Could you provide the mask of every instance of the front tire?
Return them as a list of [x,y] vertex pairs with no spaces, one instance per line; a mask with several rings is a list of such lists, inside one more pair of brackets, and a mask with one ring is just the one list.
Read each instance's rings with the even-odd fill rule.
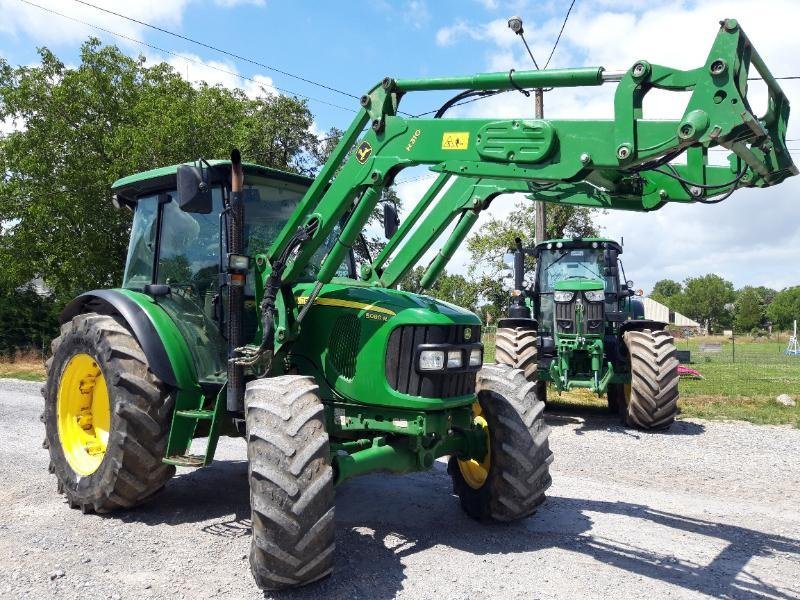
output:
[[448,470],[452,478],[454,492],[459,496],[462,507],[469,516],[478,520],[511,521],[531,515],[545,499],[545,492],[553,482],[548,469],[553,459],[548,440],[550,429],[543,421],[544,403],[537,397],[535,384],[527,380],[522,371],[499,365],[486,365],[478,372],[476,420],[483,419],[489,435],[489,454],[483,461],[463,461],[454,456],[449,459]]
[[328,434],[325,429],[324,409],[314,377],[286,375],[255,380],[247,385],[245,396],[250,493],[253,535],[250,554],[251,571],[259,587],[268,591],[303,586],[329,575],[333,569],[334,537],[334,493]]
[[174,467],[163,463],[171,421],[174,400],[164,384],[149,370],[147,360],[139,344],[119,317],[85,312],[62,326],[60,335],[52,343],[53,356],[47,362],[47,380],[43,390],[44,402],[45,446],[50,452],[50,471],[57,476],[59,492],[65,495],[70,506],[88,512],[104,513],[119,508],[133,507],[145,501],[163,486],[175,472]]
[[630,359],[631,369],[631,380],[630,391],[626,395],[623,416],[627,425],[647,430],[665,429],[671,426],[677,414],[678,390],[679,377],[678,372],[679,363],[672,337],[667,331],[646,329],[639,331],[626,331],[623,337]]
[[514,369],[521,369],[528,380],[535,383],[537,398],[543,402],[547,403],[547,381],[538,381],[538,363],[537,330],[524,327],[498,327],[495,338],[495,362],[500,365],[505,365]]

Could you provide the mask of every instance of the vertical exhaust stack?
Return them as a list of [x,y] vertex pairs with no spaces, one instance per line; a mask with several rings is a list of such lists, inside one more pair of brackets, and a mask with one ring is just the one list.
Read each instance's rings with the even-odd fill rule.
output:
[[[234,283],[228,280],[228,357],[227,410],[233,412],[240,412],[244,410],[244,382],[243,367],[232,360],[235,356],[235,350],[242,345],[242,326],[244,303],[244,287],[241,282]],[[241,163],[241,154],[237,148],[231,151],[231,181],[230,214],[228,232],[228,254],[242,254],[244,249],[243,233],[244,229],[244,212],[243,193],[244,175]]]

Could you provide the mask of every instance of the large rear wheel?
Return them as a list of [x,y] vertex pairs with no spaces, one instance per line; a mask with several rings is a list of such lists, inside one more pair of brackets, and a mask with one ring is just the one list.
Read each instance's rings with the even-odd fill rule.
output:
[[332,573],[335,534],[333,472],[330,462],[329,438],[325,428],[324,409],[314,377],[286,375],[252,381],[247,386],[245,396],[250,493],[253,535],[250,554],[251,569],[257,583],[262,589],[275,590],[306,585]]
[[165,453],[171,418],[173,397],[159,379],[150,371],[143,351],[121,318],[93,313],[78,315],[62,326],[60,335],[52,343],[53,356],[47,363],[48,378],[43,390],[44,400],[45,446],[50,452],[50,471],[57,476],[59,493],[64,493],[70,505],[85,511],[107,512],[114,509],[140,504],[161,488],[174,473],[174,467],[161,463]]
[[482,460],[461,460],[454,456],[449,459],[448,470],[453,481],[454,492],[459,496],[462,507],[469,516],[479,520],[512,521],[532,514],[545,498],[545,492],[551,484],[549,469],[553,456],[548,443],[550,429],[544,422],[543,414],[544,404],[536,397],[535,384],[527,380],[522,371],[499,365],[486,365],[478,372],[477,387],[477,401],[473,409],[474,422],[485,429],[489,451]]
[[631,385],[626,387],[625,402],[623,410],[623,417],[628,425],[644,429],[655,430],[668,428],[674,421],[677,414],[678,390],[679,377],[678,372],[679,363],[672,337],[667,331],[646,329],[639,331],[626,331],[623,337],[630,359],[631,369]]
[[547,403],[547,382],[537,380],[538,369],[537,330],[524,327],[498,327],[495,338],[495,360],[497,364],[509,366],[514,369],[521,369],[528,380],[535,383],[537,396],[540,401]]

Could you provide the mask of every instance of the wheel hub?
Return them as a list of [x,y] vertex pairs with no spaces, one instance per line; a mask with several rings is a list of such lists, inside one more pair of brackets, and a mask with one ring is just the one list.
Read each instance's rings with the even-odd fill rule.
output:
[[486,454],[481,462],[474,459],[464,460],[458,460],[458,465],[462,476],[467,484],[474,489],[479,489],[485,483],[488,476],[491,465],[491,459],[490,442],[488,424],[484,416],[480,404],[476,401],[473,405],[473,423],[483,429],[486,436]]
[[56,406],[58,434],[64,456],[72,469],[80,475],[88,476],[96,471],[104,458],[109,436],[111,415],[108,391],[104,376],[95,359],[84,352],[71,357],[64,368],[60,379]]

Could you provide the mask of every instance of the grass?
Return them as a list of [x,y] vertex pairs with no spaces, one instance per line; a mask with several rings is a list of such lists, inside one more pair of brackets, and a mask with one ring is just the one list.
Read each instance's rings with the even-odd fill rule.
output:
[[[737,338],[734,345],[730,339],[715,337],[676,339],[678,349],[692,351],[692,366],[703,375],[704,379],[681,378],[679,408],[681,416],[700,419],[741,420],[759,424],[789,425],[800,428],[800,357],[789,357],[783,354],[788,338],[784,335],[769,339]],[[551,388],[550,395],[555,410],[597,412],[606,410],[606,399],[597,397],[584,390],[565,393],[560,396]],[[486,362],[494,362],[494,337],[490,334],[484,339]],[[700,343],[721,343],[721,353],[699,353]],[[799,404],[794,407],[786,407],[775,401],[779,394],[787,394]]]
[[0,378],[12,378],[33,381],[43,381],[45,378],[45,369],[42,361],[38,356],[30,354],[24,354],[15,357],[11,360],[4,358],[0,359]]
[[[741,420],[759,424],[786,424],[800,428],[800,357],[787,357],[782,353],[786,346],[786,338],[763,340],[737,337],[734,360],[732,341],[718,337],[675,341],[679,349],[692,351],[692,367],[703,373],[703,380],[680,379],[680,416],[703,419]],[[0,360],[0,378],[14,378],[35,381],[44,381],[45,373],[41,359],[35,355],[20,355],[12,361]],[[606,401],[582,390],[559,395],[552,389],[550,395],[554,408],[572,411],[578,410],[590,412],[605,411]],[[698,350],[699,343],[717,342],[722,344],[722,352],[718,354],[701,354]],[[494,335],[484,337],[486,363],[494,362]],[[779,394],[789,394],[799,405],[787,408],[775,400]]]

